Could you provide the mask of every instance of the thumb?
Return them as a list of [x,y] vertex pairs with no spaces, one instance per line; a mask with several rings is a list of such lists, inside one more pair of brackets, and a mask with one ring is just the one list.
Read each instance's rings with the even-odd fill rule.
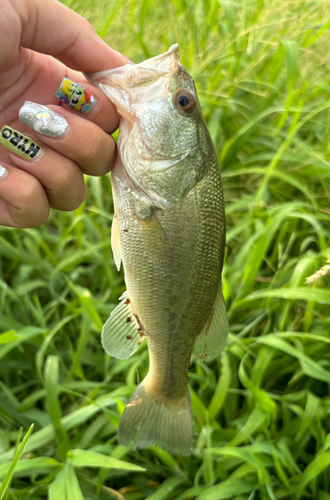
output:
[[38,52],[50,55],[60,60],[68,67],[85,72],[95,72],[125,65],[127,62],[124,56],[112,49],[98,36],[89,22],[56,0],[14,0],[14,3],[25,7],[17,12],[21,19],[22,27],[20,45]]

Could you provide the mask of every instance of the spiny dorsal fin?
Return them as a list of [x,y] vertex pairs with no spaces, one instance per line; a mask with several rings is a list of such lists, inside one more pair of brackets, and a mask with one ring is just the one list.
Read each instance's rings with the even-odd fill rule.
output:
[[125,292],[120,299],[122,299],[120,303],[113,311],[104,326],[102,332],[102,343],[106,352],[117,359],[127,359],[139,348],[144,338],[142,331],[133,314],[130,308],[130,302],[127,296],[127,292]]
[[218,356],[223,350],[226,344],[228,332],[228,322],[226,308],[221,288],[220,286],[213,309],[201,333],[197,336],[194,347],[194,353],[202,359],[208,361]]
[[111,231],[111,245],[115,264],[119,272],[120,269],[121,263],[121,258],[120,237],[120,233],[118,219],[116,215],[117,214],[114,214]]

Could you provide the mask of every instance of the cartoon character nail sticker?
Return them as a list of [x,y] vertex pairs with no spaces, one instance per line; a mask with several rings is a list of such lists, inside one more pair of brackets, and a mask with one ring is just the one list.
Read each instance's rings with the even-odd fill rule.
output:
[[96,103],[95,97],[85,89],[82,85],[78,84],[67,78],[64,78],[59,88],[55,93],[55,94],[61,101],[77,111],[78,111],[84,114],[90,112]]
[[42,151],[40,146],[30,138],[25,136],[19,132],[6,125],[2,129],[0,133],[0,144],[7,148],[11,152],[22,158],[27,160],[34,159],[40,156]]
[[28,101],[26,101],[19,111],[19,120],[24,124],[30,127],[41,134],[52,138],[56,138],[64,135],[68,127],[68,123],[64,117],[45,106]]

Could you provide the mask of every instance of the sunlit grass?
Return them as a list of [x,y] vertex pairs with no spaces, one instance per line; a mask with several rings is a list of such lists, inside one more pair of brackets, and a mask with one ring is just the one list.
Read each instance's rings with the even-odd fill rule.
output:
[[110,247],[110,228],[113,211],[109,178],[89,179],[86,203],[74,213],[53,213],[50,221],[41,228],[21,231],[0,228],[0,406],[0,482],[4,479],[23,433],[35,424],[4,499],[87,499],[155,500],[286,499],[310,498],[330,500],[330,302],[330,275],[308,286],[304,280],[324,265],[330,257],[330,21],[330,4],[326,1],[257,1],[175,0],[171,2],[66,0],[66,4],[88,18],[107,42],[136,62],[165,51],[173,43],[179,41],[182,61],[196,80],[203,110],[218,152],[226,201],[228,243],[223,278],[223,289],[229,312],[230,330],[228,346],[220,359],[208,365],[193,359],[189,376],[194,419],[195,450],[192,457],[173,457],[158,448],[134,452],[117,444],[116,429],[128,397],[148,371],[148,354],[144,345],[128,360],[117,361],[104,354],[100,341],[101,328],[124,289],[123,277],[115,268]]

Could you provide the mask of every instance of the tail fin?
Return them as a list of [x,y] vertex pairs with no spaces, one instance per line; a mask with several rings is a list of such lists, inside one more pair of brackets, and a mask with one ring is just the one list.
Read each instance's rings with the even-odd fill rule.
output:
[[128,403],[119,425],[118,434],[119,443],[127,446],[134,438],[134,444],[133,449],[150,447],[155,444],[164,449],[172,454],[183,455],[187,455],[191,454],[193,441],[192,430],[192,420],[190,396],[187,388],[186,394],[179,399],[163,395],[153,394],[148,388],[146,383],[147,377],[136,389]]

